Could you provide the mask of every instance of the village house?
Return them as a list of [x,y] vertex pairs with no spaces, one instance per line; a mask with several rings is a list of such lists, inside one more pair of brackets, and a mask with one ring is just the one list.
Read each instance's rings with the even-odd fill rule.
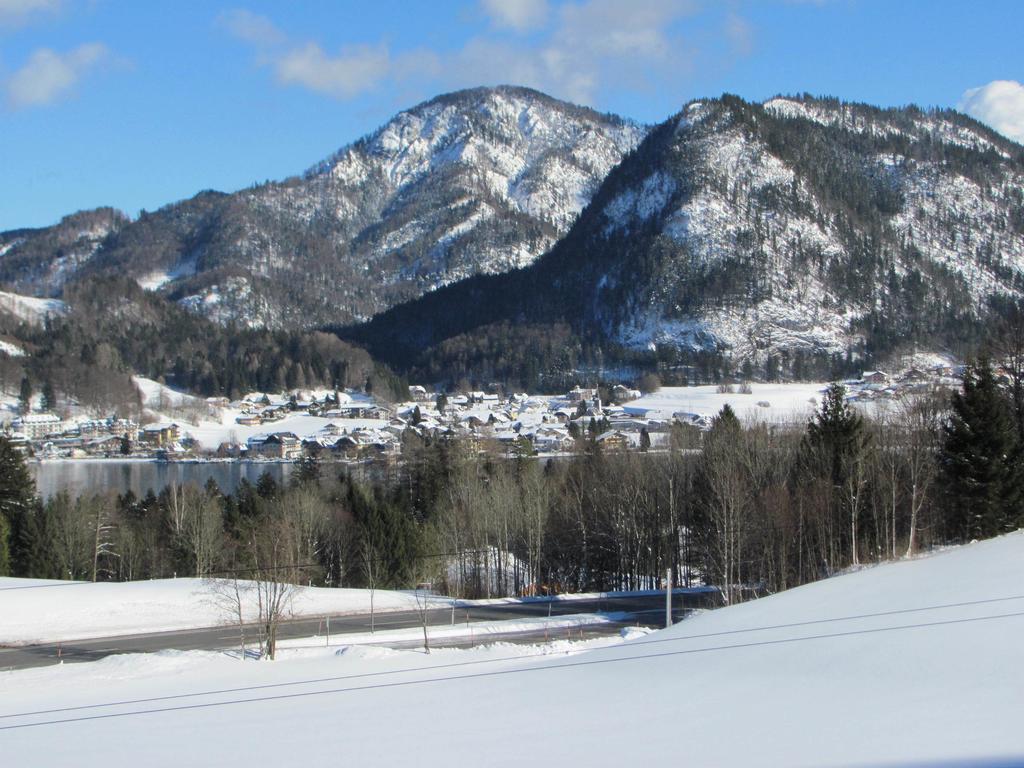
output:
[[563,430],[548,428],[541,428],[531,435],[533,445],[536,451],[543,453],[552,453],[573,451],[575,445],[575,441],[567,431]]
[[414,401],[419,403],[426,402],[431,402],[434,398],[433,394],[429,392],[425,387],[418,385],[411,385],[409,388],[409,392],[411,397]]
[[638,390],[628,388],[621,384],[617,384],[612,389],[612,396],[615,401],[620,403],[638,399],[640,398],[642,393]]
[[176,424],[173,423],[169,424],[154,424],[143,427],[139,434],[139,442],[148,447],[155,448],[165,448],[177,442],[180,438],[180,427]]
[[383,419],[390,417],[390,412],[385,408],[374,403],[358,402],[352,403],[343,403],[321,414],[324,418],[341,419]]
[[488,425],[490,423],[488,419],[484,419],[482,415],[478,413],[471,413],[461,418],[461,425],[471,430],[476,430]]
[[626,451],[630,446],[631,442],[627,434],[618,430],[610,430],[597,437],[597,442],[605,451],[615,452]]
[[293,460],[303,457],[303,448],[301,440],[294,433],[283,432],[266,435],[254,436],[247,441],[248,452],[249,456],[258,456],[262,458],[273,459]]
[[597,397],[597,389],[585,389],[578,386],[575,387],[566,394],[565,399],[571,403],[578,403],[582,401],[594,401]]

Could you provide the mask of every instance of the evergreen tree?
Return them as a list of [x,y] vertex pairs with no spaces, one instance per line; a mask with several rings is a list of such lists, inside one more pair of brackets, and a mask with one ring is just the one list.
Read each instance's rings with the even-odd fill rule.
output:
[[358,542],[365,559],[371,560],[375,566],[375,580],[380,582],[374,586],[393,587],[408,587],[414,579],[415,564],[420,555],[419,548],[419,533],[415,521],[395,505],[377,493],[373,493],[354,482],[348,481],[347,500],[357,527]]
[[646,427],[642,428],[640,433],[639,448],[643,453],[649,450],[651,446],[651,440],[650,435]]
[[952,394],[952,413],[944,428],[943,443],[939,459],[947,490],[948,513],[947,518],[951,531],[969,538],[992,536],[1014,528],[1022,519],[1020,507],[1024,477],[1021,452],[1012,409],[1007,395],[998,387],[989,360],[981,359],[966,369],[962,391]]
[[59,579],[64,576],[57,563],[55,541],[57,534],[57,524],[52,507],[38,502],[35,498],[30,505],[25,506],[20,510],[13,526],[10,545],[12,555],[11,570],[16,575],[24,577]]
[[257,495],[264,499],[271,499],[276,497],[279,491],[278,484],[268,470],[263,472],[257,479],[256,488]]
[[296,468],[293,481],[297,485],[307,485],[305,484],[317,485],[321,476],[321,469],[319,458],[314,454],[310,453],[302,457],[296,464]]
[[33,393],[31,382],[26,375],[21,381],[19,391],[19,409],[22,414],[28,414],[31,410],[31,400]]
[[577,406],[575,413],[574,411],[573,419],[580,419],[586,417],[587,413],[587,404],[585,399],[581,399]]
[[10,574],[10,527],[6,517],[0,514],[0,576],[6,576]]
[[0,435],[0,516],[4,521],[0,526],[0,539],[4,539],[0,561],[0,569],[22,576],[28,565],[32,543],[32,518],[36,506],[35,485],[23,458],[6,437]]
[[57,400],[54,388],[52,383],[48,380],[44,382],[41,394],[41,408],[45,411],[52,411],[56,409],[57,404]]
[[820,456],[827,464],[826,468],[834,486],[838,487],[842,486],[849,471],[850,460],[857,457],[863,450],[865,437],[863,419],[846,401],[846,391],[842,384],[832,383],[824,394],[821,407],[808,425],[805,446],[820,451]]
[[836,509],[842,512],[848,524],[850,560],[854,565],[859,562],[858,554],[859,528],[865,508],[864,497],[866,482],[865,462],[869,446],[869,436],[864,426],[864,419],[846,400],[846,389],[840,384],[833,382],[825,392],[820,408],[808,425],[801,451],[804,466],[811,475],[829,479]]

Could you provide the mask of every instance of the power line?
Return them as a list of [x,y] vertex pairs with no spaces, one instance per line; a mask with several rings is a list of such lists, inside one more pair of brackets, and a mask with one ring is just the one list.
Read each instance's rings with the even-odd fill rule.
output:
[[[880,612],[730,630],[677,637],[633,641],[627,644],[601,649],[611,652],[622,650],[629,651],[641,646],[656,645],[748,633],[889,616],[980,605],[1024,599],[1024,595],[1019,595]],[[170,695],[0,715],[0,720],[14,718],[155,702],[243,692],[371,678],[415,672],[420,670],[413,668],[317,678],[279,683],[273,683]],[[976,619],[957,619],[898,627],[889,627],[786,639],[653,654],[652,657],[738,648],[828,637],[840,637],[849,634],[860,634],[904,628],[924,627],[971,621]],[[480,659],[437,665],[429,669],[448,669],[551,657],[550,653],[536,653],[492,659]],[[1024,615],[1020,612],[977,618],[981,620]],[[264,699],[254,698],[244,700],[259,701]],[[339,689],[338,691],[364,689]]]
[[9,730],[162,713],[204,709],[241,704],[298,699],[307,697],[356,692],[496,677],[508,675],[620,663],[719,651],[778,645],[815,640],[856,636],[913,629],[921,629],[1024,616],[1024,611],[1011,613],[887,627],[754,642],[731,645],[663,652],[645,655],[606,659],[593,659],[531,667],[481,672],[453,677],[435,677],[412,680],[378,683],[362,686],[303,692],[193,704],[124,712],[108,713],[69,718],[0,726],[0,730]]

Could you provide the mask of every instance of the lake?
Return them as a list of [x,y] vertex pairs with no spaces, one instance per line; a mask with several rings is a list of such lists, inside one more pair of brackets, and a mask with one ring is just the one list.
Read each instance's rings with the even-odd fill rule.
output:
[[157,493],[168,484],[182,485],[192,483],[202,486],[212,477],[224,493],[233,493],[243,478],[255,483],[262,473],[267,472],[279,483],[286,482],[295,466],[289,463],[240,461],[224,462],[168,462],[129,460],[57,460],[29,463],[28,467],[36,482],[38,494],[45,499],[65,489],[73,496],[84,492],[113,491],[121,494],[130,489],[140,497],[150,489]]

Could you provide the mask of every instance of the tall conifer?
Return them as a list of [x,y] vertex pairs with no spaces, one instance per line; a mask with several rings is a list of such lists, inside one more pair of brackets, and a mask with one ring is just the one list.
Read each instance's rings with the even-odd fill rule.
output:
[[947,520],[952,532],[970,538],[987,537],[1013,529],[1021,522],[1022,482],[1024,478],[1021,449],[1009,396],[998,385],[989,361],[983,358],[966,368],[962,391],[952,394],[952,413],[944,428],[943,443],[939,459],[947,491]]

